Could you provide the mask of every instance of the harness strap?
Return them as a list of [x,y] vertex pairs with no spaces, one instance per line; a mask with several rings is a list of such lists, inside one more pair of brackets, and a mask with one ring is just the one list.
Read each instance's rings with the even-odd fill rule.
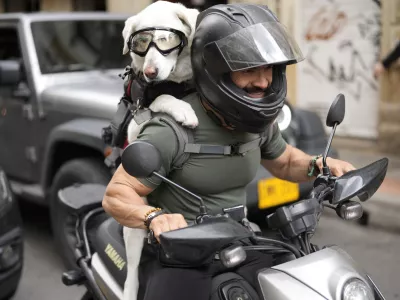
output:
[[134,121],[135,119],[136,124],[140,125],[141,124],[146,121],[150,120],[152,118],[152,114],[151,110],[147,109],[139,109],[133,116]]
[[206,154],[207,154],[230,155],[232,151],[231,148],[233,147],[229,146],[218,145],[206,144],[195,144],[189,143],[185,145],[184,150],[185,153]]
[[246,143],[241,144],[229,145],[223,145],[201,144],[187,143],[184,148],[184,153],[205,154],[228,155],[244,155],[248,152],[258,148],[265,143],[269,136],[265,131],[259,137],[253,140]]
[[178,141],[178,145],[177,154],[174,159],[171,166],[175,169],[177,168],[181,168],[184,163],[188,160],[190,154],[184,151],[186,145],[192,143],[193,143],[194,139],[192,130],[183,126],[179,124],[170,116],[165,114],[161,114],[160,121],[167,123],[171,127],[175,133],[177,137]]

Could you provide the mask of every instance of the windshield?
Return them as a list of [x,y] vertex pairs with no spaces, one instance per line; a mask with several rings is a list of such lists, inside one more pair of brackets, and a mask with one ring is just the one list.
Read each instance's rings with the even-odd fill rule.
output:
[[124,25],[124,20],[70,20],[66,21],[47,21],[33,22],[31,26],[40,68],[43,74],[63,72],[83,71],[97,69],[104,69],[123,68],[129,64],[129,56],[122,56],[123,40],[121,35]]

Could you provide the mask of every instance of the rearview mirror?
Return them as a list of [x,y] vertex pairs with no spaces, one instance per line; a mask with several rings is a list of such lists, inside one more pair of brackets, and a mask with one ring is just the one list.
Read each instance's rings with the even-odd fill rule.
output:
[[126,147],[122,155],[121,160],[123,166],[127,173],[135,177],[139,178],[143,178],[150,177],[153,172],[159,171],[162,163],[161,156],[157,148],[153,145],[147,142],[143,141],[136,141]]
[[362,201],[368,200],[377,190],[379,188],[385,177],[388,165],[388,158],[383,158],[363,168],[351,171],[338,178],[335,183],[332,204],[337,204],[346,200],[348,200],[356,196]]
[[322,163],[323,161],[322,175],[326,177],[330,175],[330,171],[327,165],[326,161],[331,145],[337,126],[343,121],[345,113],[345,98],[343,94],[338,94],[335,99],[331,105],[327,115],[326,124],[329,127],[333,127],[324,153]]
[[21,64],[19,61],[15,60],[0,60],[0,86],[14,86],[18,84],[21,80],[22,79]]
[[338,94],[337,96],[331,105],[327,115],[326,124],[329,127],[334,127],[335,124],[338,125],[343,121],[345,114],[345,98],[343,94]]

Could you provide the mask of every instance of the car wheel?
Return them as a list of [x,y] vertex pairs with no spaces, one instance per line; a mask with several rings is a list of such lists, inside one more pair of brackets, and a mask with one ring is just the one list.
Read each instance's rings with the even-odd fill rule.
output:
[[110,180],[111,176],[110,172],[103,162],[97,159],[87,158],[80,158],[68,161],[61,166],[55,176],[52,184],[50,196],[50,217],[55,245],[65,265],[69,269],[77,269],[76,261],[74,255],[74,246],[76,245],[75,228],[76,218],[65,211],[57,199],[57,195],[59,190],[77,183],[95,183],[107,185]]
[[87,290],[85,294],[84,294],[80,300],[95,300],[92,294],[88,291]]

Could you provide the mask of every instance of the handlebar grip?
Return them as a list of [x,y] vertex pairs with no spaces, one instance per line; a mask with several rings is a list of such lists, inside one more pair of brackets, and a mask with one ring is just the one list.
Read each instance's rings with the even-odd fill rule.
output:
[[317,198],[317,195],[323,191],[327,186],[326,184],[322,183],[321,183],[313,189],[311,193],[311,198]]

